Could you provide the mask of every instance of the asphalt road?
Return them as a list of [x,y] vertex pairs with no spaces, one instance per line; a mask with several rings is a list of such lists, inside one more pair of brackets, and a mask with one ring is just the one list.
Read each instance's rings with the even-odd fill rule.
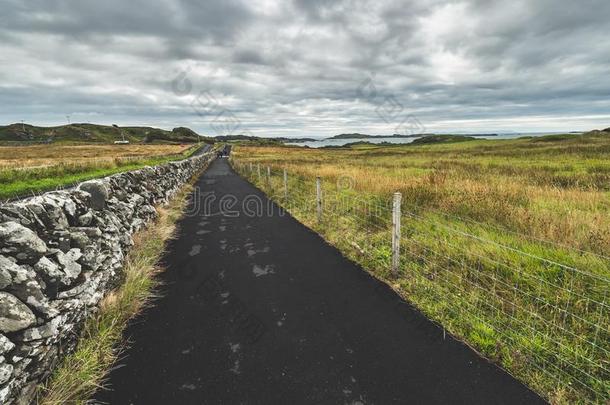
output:
[[[268,201],[262,193],[232,171],[226,159],[216,160],[197,182],[203,193],[194,199],[212,201],[211,210],[187,216],[181,222],[180,236],[171,243],[165,258],[167,269],[163,274],[162,297],[127,329],[132,345],[109,377],[108,389],[98,393],[96,400],[112,404],[501,404],[525,404],[544,403],[539,397],[499,368],[480,357],[468,347],[453,339],[397,296],[394,292],[349,261],[317,235],[271,204],[272,212],[251,216],[253,208],[234,217],[232,210],[241,211],[241,202],[260,199],[266,209]],[[220,198],[228,194],[235,196],[234,208],[220,216],[218,209]]]
[[203,154],[209,151],[212,147],[212,145],[208,144],[203,144],[203,145],[199,147],[200,148],[191,155],[194,156],[195,156]]

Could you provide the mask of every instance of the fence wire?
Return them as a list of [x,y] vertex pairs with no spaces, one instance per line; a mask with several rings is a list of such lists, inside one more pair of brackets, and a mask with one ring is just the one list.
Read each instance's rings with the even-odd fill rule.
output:
[[[367,195],[343,188],[327,179],[322,186],[322,222],[316,219],[316,179],[289,173],[284,184],[284,168],[271,164],[258,166],[232,158],[233,167],[298,219],[318,232],[342,251],[378,277],[387,281],[407,299],[440,324],[515,375],[551,401],[559,403],[607,403],[610,399],[610,304],[607,299],[610,288],[610,260],[606,256],[569,247],[434,210],[402,203],[401,225],[400,264],[397,274],[391,271],[392,202],[390,197]],[[508,243],[519,238],[528,242]]]

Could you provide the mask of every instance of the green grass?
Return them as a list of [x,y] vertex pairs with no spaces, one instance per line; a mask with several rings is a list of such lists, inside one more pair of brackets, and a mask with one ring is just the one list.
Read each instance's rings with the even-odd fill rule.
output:
[[0,199],[8,199],[38,193],[72,185],[83,181],[141,168],[147,166],[151,166],[186,158],[192,155],[199,148],[195,146],[180,154],[148,158],[142,158],[138,160],[117,158],[110,161],[73,164],[61,164],[44,168],[8,169],[0,170]]
[[[315,150],[288,148],[237,147],[232,154],[243,174],[346,255],[392,287],[431,318],[484,355],[499,364],[555,404],[606,403],[610,396],[610,317],[607,294],[610,289],[610,208],[607,176],[610,165],[610,136],[568,136],[548,140],[476,141],[439,145],[363,146],[341,150]],[[397,274],[390,273],[391,198],[393,191],[401,191],[403,198],[401,265]],[[318,175],[323,181],[325,215],[321,224],[316,221],[314,183]],[[271,183],[249,171],[249,162],[273,168]],[[283,168],[289,172],[289,200],[283,199]],[[347,189],[343,175],[350,179]]]
[[154,223],[134,236],[134,245],[126,258],[121,285],[102,300],[99,312],[93,317],[87,320],[75,352],[67,356],[46,383],[39,388],[37,403],[43,405],[84,404],[103,384],[104,378],[112,365],[117,359],[124,345],[122,334],[129,320],[149,304],[154,296],[154,291],[158,283],[155,276],[161,269],[157,263],[164,250],[166,242],[174,235],[176,221],[181,217],[187,196],[193,187],[185,186],[167,206],[158,208],[159,216]]

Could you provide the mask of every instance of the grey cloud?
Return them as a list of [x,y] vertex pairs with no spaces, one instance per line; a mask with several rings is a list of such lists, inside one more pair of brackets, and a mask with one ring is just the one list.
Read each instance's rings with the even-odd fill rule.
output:
[[254,64],[264,65],[268,63],[265,60],[264,56],[254,50],[250,49],[246,49],[242,50],[237,50],[233,55],[233,61],[237,63]]
[[[208,92],[253,132],[266,135],[334,134],[338,131],[394,132],[394,123],[384,122],[375,111],[379,103],[390,98],[403,106],[404,114],[416,114],[428,129],[485,130],[481,125],[503,125],[507,129],[524,130],[523,117],[544,116],[547,130],[584,129],[610,119],[610,49],[609,2],[600,0],[586,0],[576,3],[565,0],[516,0],[512,2],[497,0],[417,0],[408,2],[351,0],[274,1],[168,0],[160,2],[130,1],[4,0],[0,22],[0,118],[4,123],[24,120],[40,124],[56,123],[69,113],[75,120],[168,126],[187,125],[206,133],[211,131],[209,114],[199,114],[191,108],[192,99],[203,91]],[[378,97],[359,100],[356,89],[364,79],[372,78]],[[173,94],[171,82],[182,73],[192,86],[191,94]],[[576,128],[561,128],[567,116]]]
[[27,32],[40,32],[67,36],[74,40],[84,40],[94,34],[117,35],[149,35],[165,37],[176,37],[185,40],[213,38],[222,42],[229,39],[247,24],[252,15],[240,2],[232,0],[213,1],[182,0],[159,2],[153,2],[142,0],[123,1],[119,0],[106,0],[102,1],[90,0],[77,1],[55,0],[34,0],[26,2],[10,0],[0,21],[4,30]]

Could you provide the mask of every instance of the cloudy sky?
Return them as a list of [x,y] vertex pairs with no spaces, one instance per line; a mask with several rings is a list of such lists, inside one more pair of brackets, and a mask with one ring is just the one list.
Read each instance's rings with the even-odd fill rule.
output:
[[172,127],[189,126],[203,133],[248,133],[264,136],[332,135],[345,132],[385,134],[424,131],[558,131],[610,127],[610,2],[606,0],[481,0],[449,1],[441,0],[341,1],[319,0],[128,0],[0,0],[0,124],[22,121],[45,126],[76,122]]

